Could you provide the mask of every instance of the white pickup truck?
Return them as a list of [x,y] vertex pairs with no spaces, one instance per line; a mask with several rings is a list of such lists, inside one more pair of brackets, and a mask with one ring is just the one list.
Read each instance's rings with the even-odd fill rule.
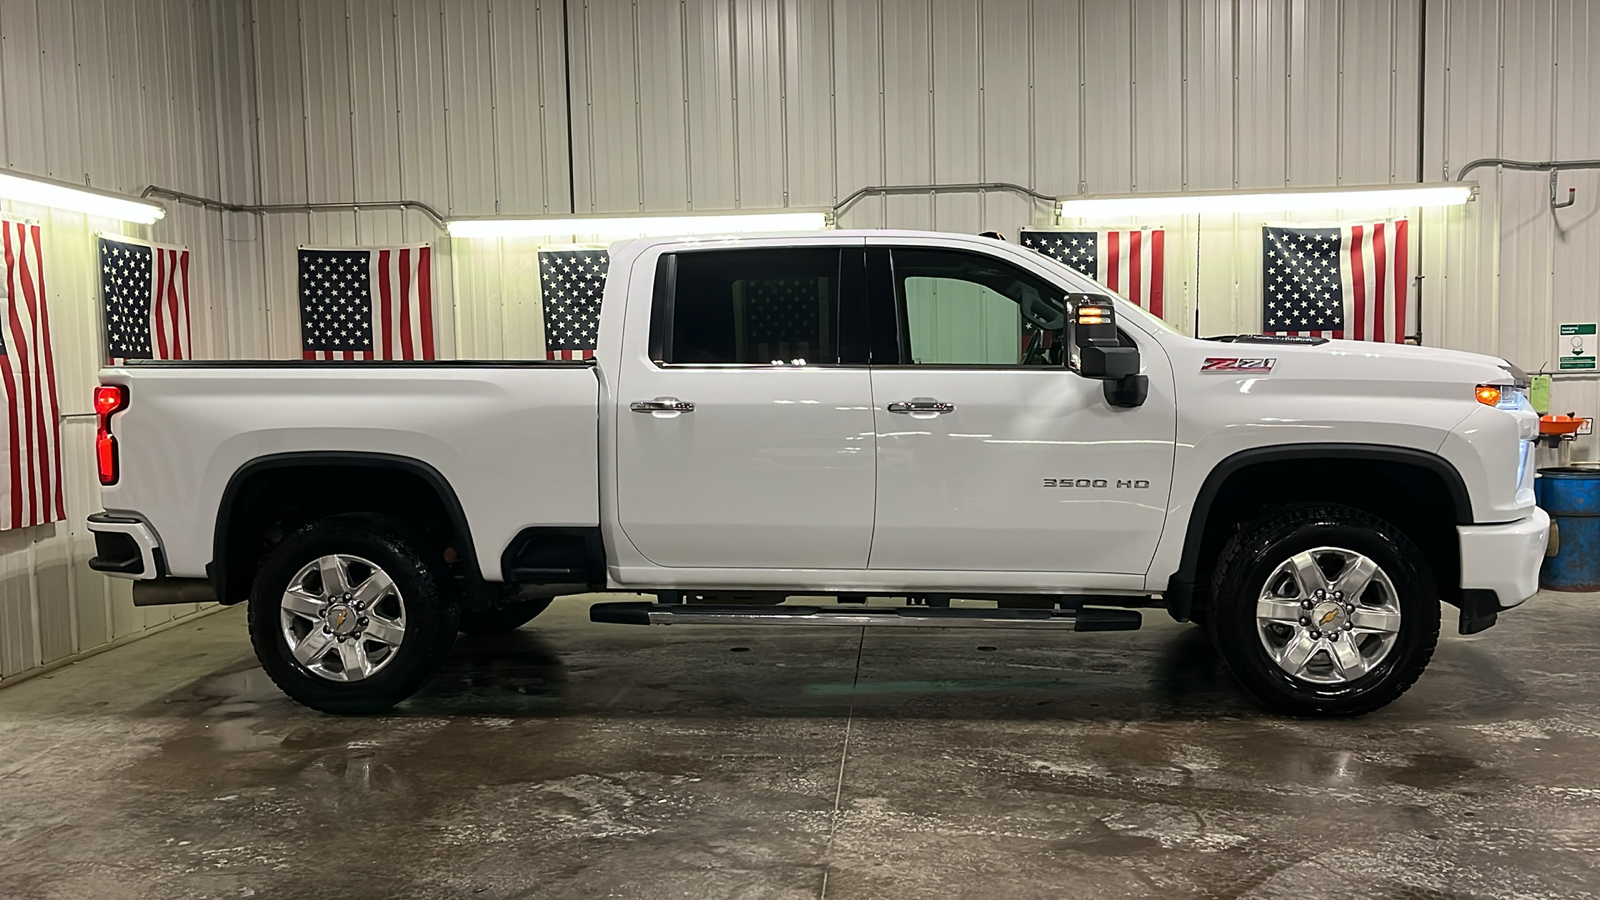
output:
[[613,246],[594,360],[542,362],[140,362],[104,369],[95,398],[104,511],[91,516],[96,570],[133,578],[136,604],[248,600],[251,637],[264,668],[293,699],[332,713],[382,711],[414,693],[436,670],[459,632],[518,628],[560,595],[616,590],[655,598],[593,604],[595,622],[1048,628],[1085,631],[1138,628],[1142,606],[1206,626],[1241,685],[1267,708],[1296,715],[1357,715],[1393,701],[1421,675],[1438,641],[1442,601],[1458,608],[1461,633],[1479,632],[1534,593],[1550,520],[1533,502],[1536,421],[1514,367],[1496,358],[1420,347],[1254,336],[1204,341],[1183,336],[1079,273],[1031,250],[980,236],[886,231],[833,231],[803,235],[633,241]]

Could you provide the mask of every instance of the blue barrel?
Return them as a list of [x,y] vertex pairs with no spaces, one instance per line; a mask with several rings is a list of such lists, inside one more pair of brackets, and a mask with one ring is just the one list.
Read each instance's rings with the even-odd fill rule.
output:
[[1541,587],[1561,591],[1600,591],[1600,469],[1573,467],[1541,468],[1535,487],[1538,505],[1552,517],[1558,530],[1559,540],[1558,552],[1544,561],[1540,576]]

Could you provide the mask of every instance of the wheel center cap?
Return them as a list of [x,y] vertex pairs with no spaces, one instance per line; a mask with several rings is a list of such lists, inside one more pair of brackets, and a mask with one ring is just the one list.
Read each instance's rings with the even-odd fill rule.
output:
[[1315,606],[1311,612],[1311,627],[1322,632],[1338,631],[1344,628],[1347,620],[1347,614],[1345,610],[1340,604],[1330,601],[1326,601]]
[[327,615],[327,622],[330,629],[335,635],[348,636],[354,633],[358,627],[358,613],[350,606],[343,603],[335,603],[329,607]]

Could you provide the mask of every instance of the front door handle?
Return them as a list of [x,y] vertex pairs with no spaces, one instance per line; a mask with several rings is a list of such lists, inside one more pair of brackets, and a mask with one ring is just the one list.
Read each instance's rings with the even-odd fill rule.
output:
[[674,397],[659,397],[652,400],[631,402],[630,409],[635,412],[642,413],[688,413],[694,411],[696,405],[692,402],[684,401]]
[[892,402],[887,405],[888,412],[902,414],[941,414],[953,412],[956,408],[955,404],[925,397],[918,397],[907,401],[898,401]]

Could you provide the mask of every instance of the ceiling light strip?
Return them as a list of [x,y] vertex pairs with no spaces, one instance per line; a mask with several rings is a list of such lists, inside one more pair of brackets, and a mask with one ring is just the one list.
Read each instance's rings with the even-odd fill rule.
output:
[[812,231],[826,228],[830,223],[826,212],[788,212],[606,217],[569,216],[532,218],[453,218],[448,223],[450,236],[463,238],[534,237],[593,237],[609,239],[649,236],[710,235],[762,232]]
[[92,216],[150,225],[166,216],[166,209],[159,204],[130,198],[122,195],[50,179],[5,172],[0,172],[0,199],[80,213]]
[[1092,196],[1061,201],[1059,211],[1063,218],[1086,218],[1264,212],[1319,211],[1461,205],[1473,198],[1477,185],[1470,183],[1356,186],[1324,189],[1286,189],[1250,192],[1216,191],[1150,195]]

